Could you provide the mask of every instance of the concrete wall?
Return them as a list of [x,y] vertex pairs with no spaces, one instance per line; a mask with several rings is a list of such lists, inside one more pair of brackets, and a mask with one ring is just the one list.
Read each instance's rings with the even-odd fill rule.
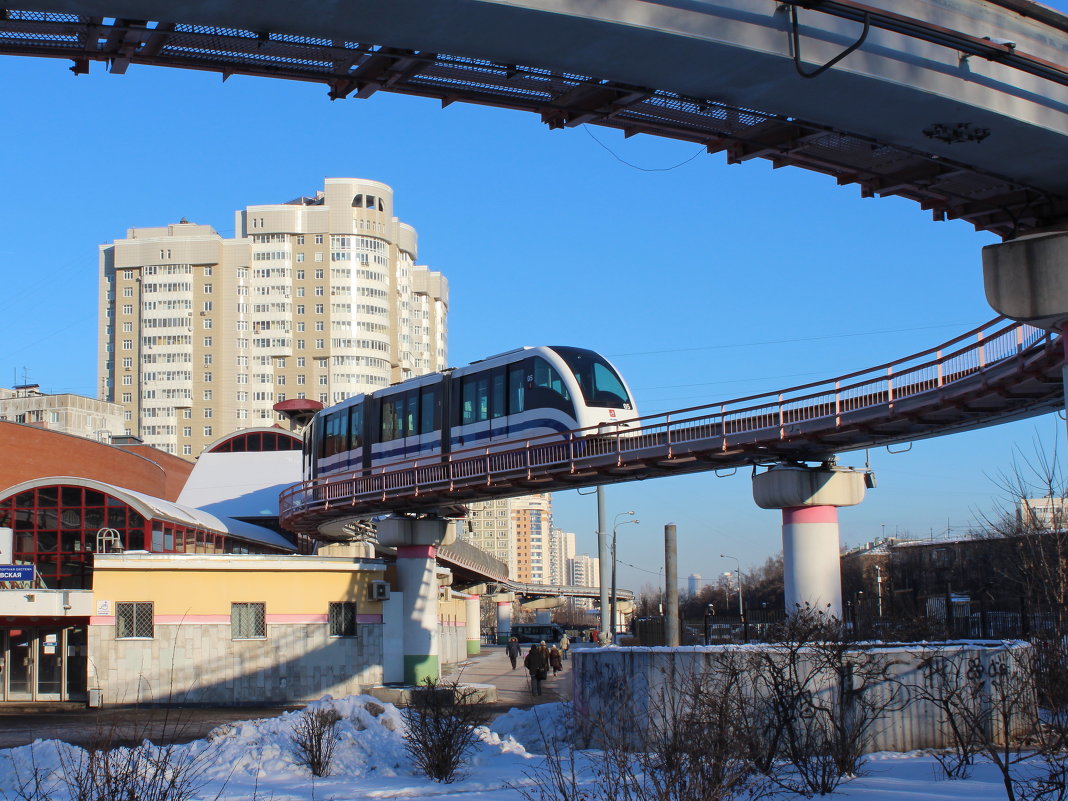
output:
[[356,638],[329,637],[326,624],[268,624],[266,639],[232,640],[229,625],[187,623],[157,626],[153,639],[115,639],[115,626],[90,626],[89,634],[88,687],[102,690],[104,704],[151,703],[191,703],[229,705],[310,702],[328,694],[337,697],[354,694],[382,681],[383,624],[360,624]]
[[[385,648],[384,603],[369,600],[369,582],[382,577],[385,567],[377,560],[355,558],[247,555],[188,555],[126,554],[97,556],[94,583],[95,614],[89,620],[88,688],[103,690],[103,703],[178,702],[221,704],[283,703],[315,700],[325,694],[349,695],[382,681]],[[151,603],[152,636],[116,638],[118,603]],[[232,629],[232,603],[263,603],[267,636],[235,639]],[[330,636],[328,610],[332,602],[356,602],[356,637]]]
[[[743,659],[752,658],[757,652],[774,653],[772,646],[713,646],[707,647],[574,649],[572,675],[576,718],[584,725],[588,744],[595,744],[606,736],[647,739],[643,728],[658,720],[664,709],[676,707],[694,680],[708,683],[717,665],[731,655]],[[854,652],[858,663],[871,654],[886,666],[886,681],[872,683],[870,690],[875,698],[897,698],[869,730],[863,752],[943,748],[952,745],[950,730],[937,706],[919,697],[919,687],[935,688],[941,680],[924,662],[937,653],[950,659],[979,676],[1004,675],[1014,669],[1015,660],[1029,653],[1027,644],[970,643],[920,646],[893,646]],[[839,695],[838,676],[824,674],[814,677],[807,689],[830,701]],[[759,705],[762,682],[750,672],[739,690]],[[802,655],[800,672],[805,673],[807,669]]]

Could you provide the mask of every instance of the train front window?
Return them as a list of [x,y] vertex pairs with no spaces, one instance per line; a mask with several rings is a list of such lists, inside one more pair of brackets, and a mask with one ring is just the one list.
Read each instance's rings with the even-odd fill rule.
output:
[[631,401],[621,379],[613,368],[603,357],[592,351],[573,347],[553,346],[552,348],[567,364],[577,379],[587,406],[605,408],[631,409]]

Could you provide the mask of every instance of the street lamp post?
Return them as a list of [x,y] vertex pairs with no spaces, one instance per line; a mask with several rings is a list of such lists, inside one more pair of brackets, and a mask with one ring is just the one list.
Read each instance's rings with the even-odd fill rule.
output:
[[611,547],[611,558],[612,562],[611,571],[610,616],[610,627],[611,641],[614,642],[616,630],[617,590],[616,580],[617,550],[617,530],[619,526],[629,523],[637,524],[641,521],[637,519],[618,522],[619,518],[628,515],[633,516],[636,512],[631,510],[616,515],[613,524]]
[[743,628],[743,638],[748,642],[748,630],[745,615],[740,564],[740,560],[737,557],[723,554],[720,554],[720,558],[732,559],[736,561],[737,567],[736,574],[737,578],[738,604],[739,614]]

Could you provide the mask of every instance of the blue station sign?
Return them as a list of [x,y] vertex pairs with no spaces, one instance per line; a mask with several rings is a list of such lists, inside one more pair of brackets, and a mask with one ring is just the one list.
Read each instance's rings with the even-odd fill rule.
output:
[[35,569],[33,565],[0,565],[0,581],[8,581],[33,582],[35,575]]

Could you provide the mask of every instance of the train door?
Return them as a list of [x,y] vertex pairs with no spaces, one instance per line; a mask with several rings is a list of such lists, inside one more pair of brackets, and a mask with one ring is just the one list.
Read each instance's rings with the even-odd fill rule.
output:
[[491,436],[490,401],[490,372],[486,371],[463,376],[460,380],[461,386],[460,394],[459,427],[452,432],[457,450],[488,445]]

